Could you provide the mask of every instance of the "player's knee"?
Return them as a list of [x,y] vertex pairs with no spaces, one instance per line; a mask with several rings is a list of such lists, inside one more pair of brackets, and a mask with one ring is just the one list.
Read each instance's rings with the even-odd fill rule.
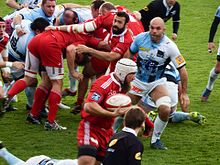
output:
[[158,108],[159,114],[161,118],[165,119],[169,119],[168,118],[171,112],[171,100],[169,96],[164,96],[160,98],[156,101],[156,105]]
[[170,110],[171,106],[171,100],[169,96],[162,96],[164,97],[160,97],[160,98],[156,100],[156,107],[159,108],[161,107],[159,106],[165,106],[169,108]]

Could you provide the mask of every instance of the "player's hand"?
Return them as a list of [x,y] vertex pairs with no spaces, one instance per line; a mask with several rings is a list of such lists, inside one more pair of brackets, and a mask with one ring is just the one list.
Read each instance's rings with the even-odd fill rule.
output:
[[124,115],[127,111],[131,109],[131,107],[126,107],[122,108],[121,105],[118,109],[113,112],[115,117]]
[[175,40],[177,39],[177,35],[178,34],[174,33],[172,35],[172,40],[176,41]]
[[12,67],[18,69],[23,69],[25,66],[24,62],[20,62],[17,61],[13,62]]
[[80,54],[85,53],[89,53],[89,50],[90,48],[84,45],[78,45],[76,48],[76,52]]
[[180,97],[180,103],[182,108],[184,109],[188,109],[188,107],[190,103],[190,102],[189,98],[187,94],[181,94]]
[[214,42],[209,42],[208,45],[208,52],[211,53],[212,53],[212,52],[215,47],[215,46]]
[[18,36],[19,37],[27,33],[23,30],[25,29],[19,28],[18,29],[17,27],[16,32]]
[[78,80],[78,81],[82,81],[83,79],[83,74],[78,72],[74,72],[72,76]]

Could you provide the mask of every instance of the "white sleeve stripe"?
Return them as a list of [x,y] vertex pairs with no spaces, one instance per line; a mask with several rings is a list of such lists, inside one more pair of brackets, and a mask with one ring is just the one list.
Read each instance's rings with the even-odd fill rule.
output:
[[93,21],[89,21],[91,22],[87,22],[83,25],[85,25],[85,29],[87,33],[88,32],[94,31],[97,27],[95,22]]

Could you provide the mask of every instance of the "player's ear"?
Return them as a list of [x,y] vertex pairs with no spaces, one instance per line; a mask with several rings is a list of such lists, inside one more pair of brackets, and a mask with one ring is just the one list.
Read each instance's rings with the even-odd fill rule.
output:
[[37,35],[41,33],[41,31],[39,30],[35,30],[35,34]]
[[144,121],[141,126],[144,130],[145,128],[145,121]]

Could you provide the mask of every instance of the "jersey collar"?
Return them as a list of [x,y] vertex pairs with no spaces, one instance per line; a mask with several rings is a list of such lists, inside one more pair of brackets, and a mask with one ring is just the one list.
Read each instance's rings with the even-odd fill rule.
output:
[[172,10],[173,6],[169,7],[166,1],[167,0],[163,0],[163,3],[166,9],[166,16],[168,16],[169,12]]
[[117,37],[123,36],[127,31],[127,28],[125,28],[125,29],[122,33],[117,35],[118,34],[114,34],[111,30],[112,36],[112,37],[116,36]]
[[136,136],[137,136],[137,132],[136,134],[135,130],[132,129],[127,127],[125,127],[121,130],[123,131],[134,134]]

